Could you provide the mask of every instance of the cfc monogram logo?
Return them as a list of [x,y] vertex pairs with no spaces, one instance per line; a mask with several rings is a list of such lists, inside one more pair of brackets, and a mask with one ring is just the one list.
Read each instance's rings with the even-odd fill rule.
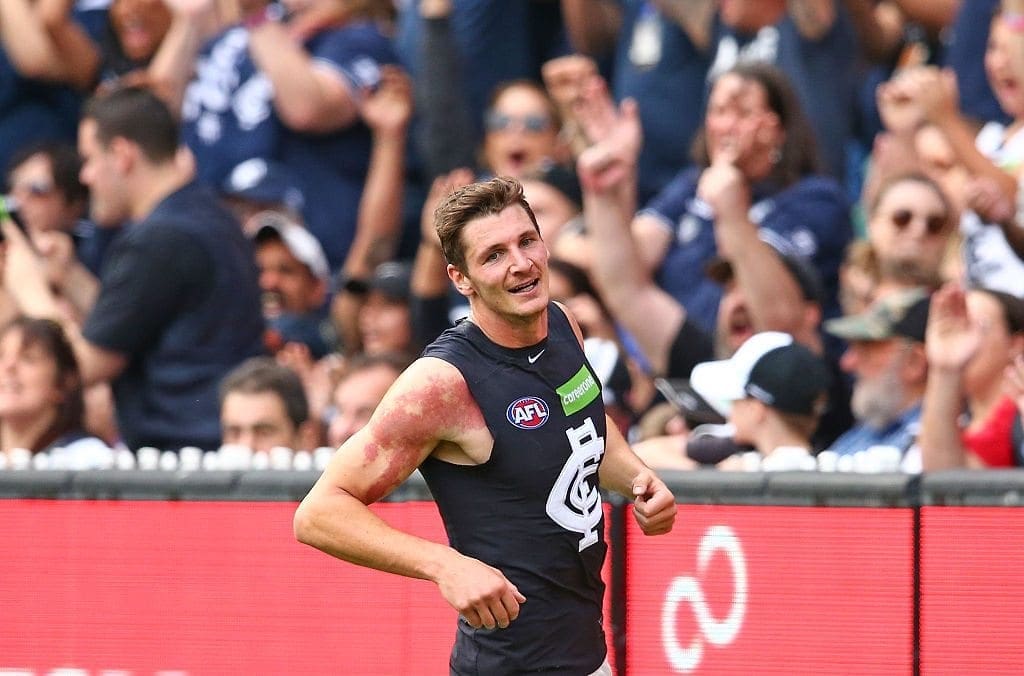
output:
[[597,542],[602,517],[601,498],[597,482],[587,480],[597,473],[604,450],[604,439],[598,435],[592,419],[588,417],[578,428],[570,428],[566,432],[572,451],[549,494],[546,505],[546,512],[553,521],[563,528],[584,535],[579,542],[579,552]]
[[[713,617],[707,605],[697,577],[681,576],[674,579],[668,589],[662,611],[661,625],[662,641],[666,657],[676,673],[691,673],[698,667],[702,658],[705,641],[716,646],[723,646],[732,642],[741,629],[747,603],[748,581],[745,557],[738,538],[728,526],[719,525],[709,528],[705,533],[698,547],[697,562],[698,573],[703,574],[715,552],[722,551],[729,560],[732,571],[734,588],[731,607],[727,616],[721,621]],[[682,645],[677,634],[676,619],[680,604],[685,601],[691,605],[700,632],[691,639],[688,645]]]

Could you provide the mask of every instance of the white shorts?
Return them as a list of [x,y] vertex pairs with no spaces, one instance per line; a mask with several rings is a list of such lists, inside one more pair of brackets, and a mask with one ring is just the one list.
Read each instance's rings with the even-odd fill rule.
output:
[[613,672],[609,663],[606,659],[600,667],[588,676],[613,676]]

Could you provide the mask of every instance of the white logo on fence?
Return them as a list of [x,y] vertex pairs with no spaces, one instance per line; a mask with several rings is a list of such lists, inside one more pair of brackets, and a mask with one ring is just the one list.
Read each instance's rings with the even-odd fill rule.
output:
[[[703,574],[714,553],[720,550],[728,557],[731,566],[734,586],[732,601],[728,615],[722,621],[713,617],[707,605],[698,579],[690,576],[681,576],[674,579],[668,589],[662,610],[661,625],[663,647],[668,661],[676,673],[689,673],[695,670],[702,659],[705,641],[716,646],[725,646],[735,639],[742,625],[747,604],[748,582],[745,558],[738,538],[730,527],[719,525],[708,528],[700,542],[697,554],[698,573]],[[691,605],[699,630],[698,634],[691,639],[688,645],[682,645],[677,635],[676,620],[679,604],[685,601]]]

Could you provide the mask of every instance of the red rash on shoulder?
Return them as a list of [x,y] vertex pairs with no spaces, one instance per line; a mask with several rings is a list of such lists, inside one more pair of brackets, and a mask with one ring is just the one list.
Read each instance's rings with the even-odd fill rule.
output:
[[485,427],[482,414],[470,395],[467,384],[461,379],[433,377],[416,390],[404,393],[389,403],[379,420],[375,422],[373,436],[364,447],[364,460],[366,465],[376,462],[382,451],[387,452],[386,464],[376,482],[370,487],[367,497],[372,501],[376,501],[395,488],[408,473],[411,466],[418,466],[425,444],[443,439],[453,439],[460,432]]

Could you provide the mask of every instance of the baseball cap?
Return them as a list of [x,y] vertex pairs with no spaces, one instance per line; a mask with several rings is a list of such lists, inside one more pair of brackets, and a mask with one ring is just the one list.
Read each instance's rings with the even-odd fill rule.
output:
[[279,163],[259,158],[250,158],[235,166],[224,181],[220,190],[226,195],[262,204],[278,204],[296,212],[301,211],[304,206],[304,196],[290,169]]
[[780,332],[762,332],[749,337],[730,359],[702,363],[695,366],[691,374],[690,383],[694,390],[725,416],[729,415],[733,401],[749,397],[756,399],[770,407],[788,413],[811,415],[822,411],[825,395],[830,383],[830,374],[823,360],[804,346],[794,341],[791,335]]
[[703,424],[721,424],[725,422],[725,418],[698,393],[694,389],[690,383],[689,379],[679,378],[659,378],[654,378],[654,384],[658,390],[665,398],[683,417],[690,429]]
[[[825,292],[821,277],[816,268],[807,260],[797,256],[779,253],[779,257],[797,283],[805,300],[822,304],[825,300]],[[734,272],[730,261],[720,256],[715,256],[705,265],[705,275],[714,281],[723,286],[731,282],[734,277]]]
[[825,331],[844,340],[865,341],[878,341],[896,337],[903,337],[918,342],[924,342],[928,315],[929,295],[924,288],[915,288],[890,294],[876,301],[866,310],[858,314],[827,320],[823,325]]
[[410,297],[410,288],[412,265],[406,261],[388,261],[377,265],[368,284],[370,290],[379,291],[392,300],[406,302]]
[[322,247],[317,239],[306,228],[291,220],[284,214],[272,210],[256,213],[251,219],[254,234],[253,239],[257,244],[270,239],[278,239],[284,244],[295,258],[307,266],[313,275],[322,281],[328,282],[330,277],[329,266]]

